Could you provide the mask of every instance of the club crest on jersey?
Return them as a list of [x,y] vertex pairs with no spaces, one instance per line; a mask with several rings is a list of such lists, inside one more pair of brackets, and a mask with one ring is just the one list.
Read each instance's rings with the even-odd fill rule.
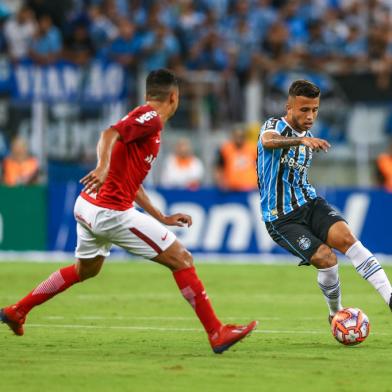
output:
[[278,121],[278,119],[269,119],[265,124],[265,130],[274,130],[276,127],[276,125]]
[[143,114],[137,118],[136,119],[137,122],[141,124],[144,124],[145,122],[150,120],[157,116],[157,112],[155,111],[150,111]]
[[299,237],[297,241],[299,246],[302,250],[306,250],[310,248],[311,244],[311,240],[304,235],[300,237]]

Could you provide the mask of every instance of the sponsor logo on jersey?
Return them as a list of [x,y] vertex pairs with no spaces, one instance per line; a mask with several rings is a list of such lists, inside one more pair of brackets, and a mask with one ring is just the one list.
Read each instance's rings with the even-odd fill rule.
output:
[[286,154],[285,156],[281,158],[280,162],[282,163],[280,164],[285,164],[291,168],[300,172],[301,173],[303,173],[307,168],[307,166],[305,166],[299,163],[293,158],[291,157],[290,159]]
[[137,118],[136,119],[137,122],[141,124],[143,124],[148,121],[149,121],[158,115],[156,111],[150,111],[143,114]]
[[161,236],[161,240],[164,241],[165,241],[168,235],[168,232],[165,232],[167,233],[163,236]]
[[299,246],[302,250],[306,250],[310,248],[311,244],[311,240],[303,235],[297,240]]

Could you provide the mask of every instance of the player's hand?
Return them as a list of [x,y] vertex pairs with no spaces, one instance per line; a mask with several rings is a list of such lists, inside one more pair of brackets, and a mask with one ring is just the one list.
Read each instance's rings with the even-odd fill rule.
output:
[[192,225],[192,219],[190,215],[188,215],[181,213],[177,213],[172,215],[166,216],[162,219],[162,223],[166,225],[184,227],[185,225],[189,227]]
[[331,146],[326,140],[317,138],[309,137],[303,137],[300,143],[310,148],[315,151],[324,150],[326,153]]
[[108,172],[108,168],[103,168],[97,167],[97,168],[88,173],[88,174],[79,181],[84,185],[83,192],[89,193],[93,193],[98,192],[101,187],[106,179]]

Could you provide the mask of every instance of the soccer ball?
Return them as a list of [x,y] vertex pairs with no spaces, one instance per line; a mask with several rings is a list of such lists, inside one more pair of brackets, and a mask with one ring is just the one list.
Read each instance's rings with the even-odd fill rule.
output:
[[332,334],[337,341],[345,345],[356,345],[364,341],[370,333],[370,326],[369,319],[363,311],[357,308],[345,308],[335,314],[332,320],[331,325]]

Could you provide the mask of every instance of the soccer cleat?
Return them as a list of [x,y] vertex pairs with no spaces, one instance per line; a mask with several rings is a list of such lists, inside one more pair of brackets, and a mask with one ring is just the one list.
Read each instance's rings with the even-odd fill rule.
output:
[[328,317],[328,321],[330,325],[331,325],[334,315],[329,315]]
[[20,336],[24,335],[24,330],[23,326],[25,322],[26,317],[24,314],[17,310],[16,306],[11,306],[0,309],[0,319],[3,323],[7,324],[9,328],[13,331],[15,335]]
[[219,331],[209,335],[209,339],[212,349],[216,354],[220,354],[227,350],[233,345],[241,340],[248,335],[257,327],[258,323],[257,321],[253,321],[246,326],[240,325],[222,325]]
[[389,301],[389,307],[392,312],[392,293]]

